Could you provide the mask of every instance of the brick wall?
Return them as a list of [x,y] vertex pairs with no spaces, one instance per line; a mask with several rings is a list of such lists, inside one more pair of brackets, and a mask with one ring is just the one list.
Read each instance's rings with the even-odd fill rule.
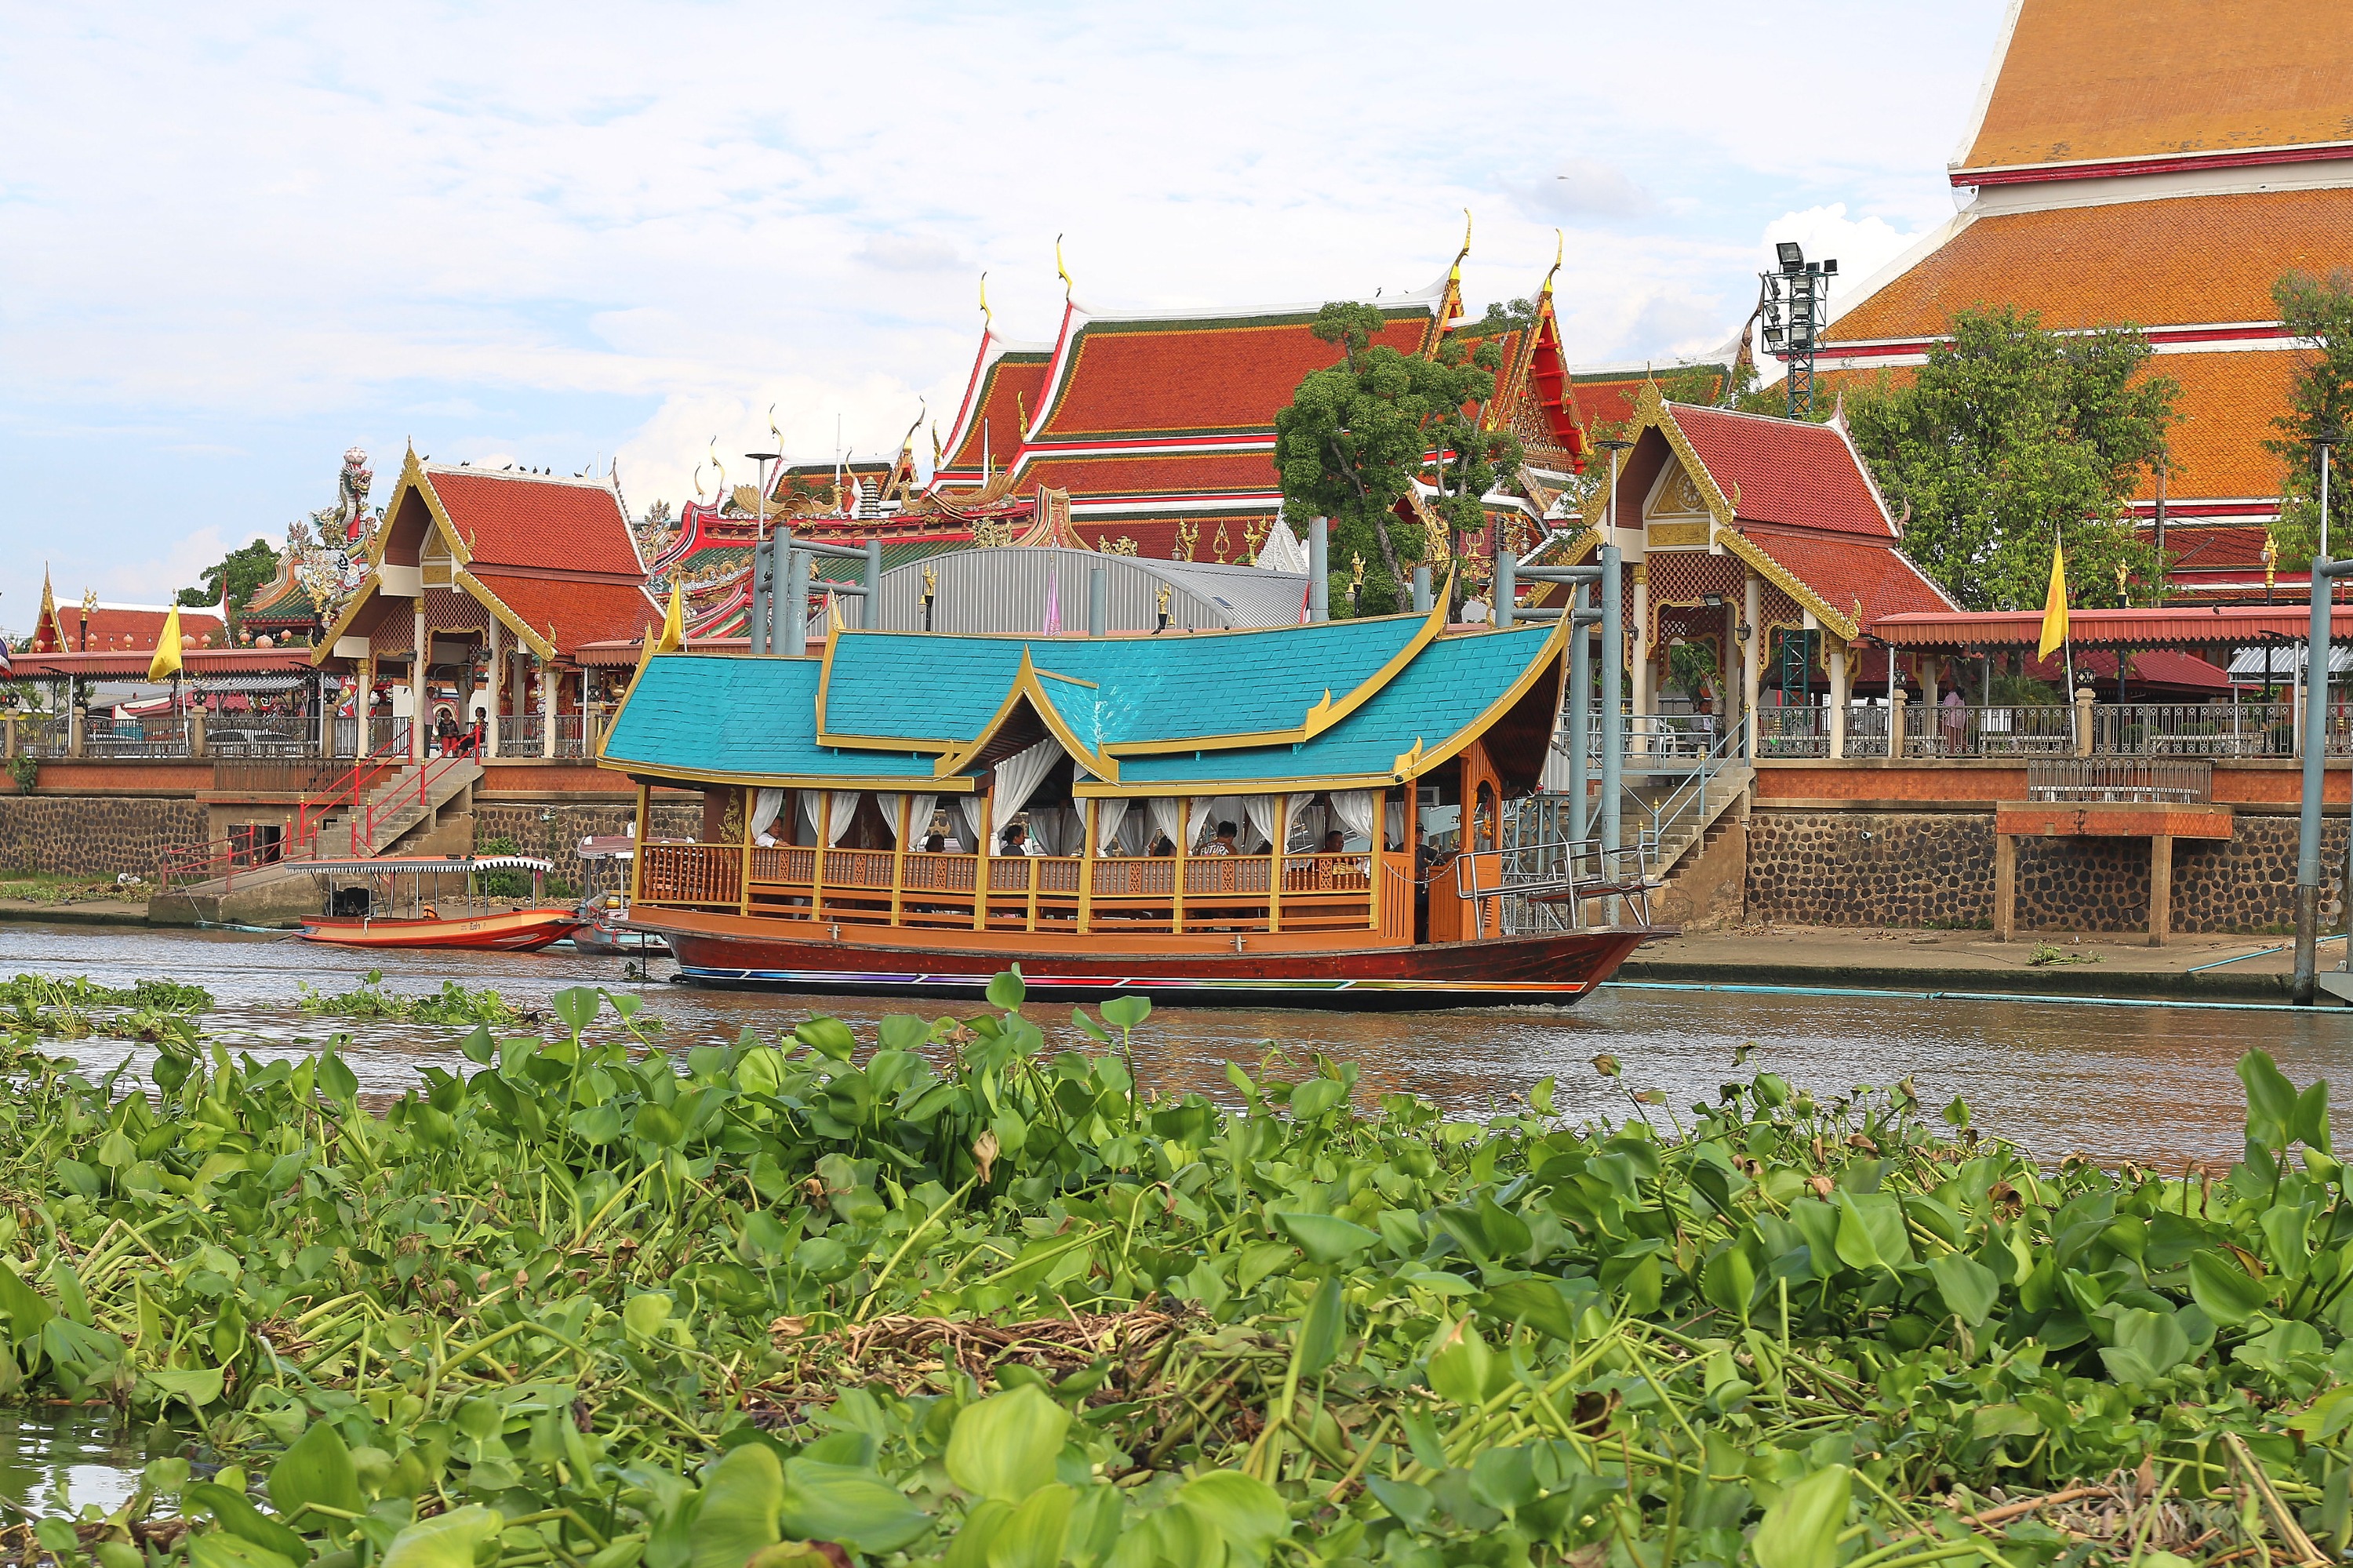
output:
[[[495,838],[512,841],[522,853],[552,861],[554,876],[576,886],[592,885],[604,890],[620,885],[625,873],[624,863],[607,861],[583,863],[575,853],[583,837],[617,835],[626,832],[634,816],[634,802],[578,804],[553,800],[522,802],[489,800],[476,796],[473,817],[475,846]],[[700,801],[675,804],[658,801],[651,807],[651,831],[656,837],[693,838],[700,825]]]
[[[1931,927],[1990,926],[1993,912],[1994,842],[1990,811],[1757,810],[1749,820],[1744,894],[1746,918],[1794,925]],[[2175,841],[2172,930],[2189,933],[2263,932],[2292,924],[2297,825],[2294,817],[2239,813],[2231,841]],[[2147,926],[2149,852],[2146,839],[2021,840],[2016,874],[2017,927],[2022,931],[2135,932]],[[2345,858],[2348,828],[2341,813],[2323,824],[2324,900],[2334,907]]]
[[21,795],[0,795],[0,869],[104,880],[127,872],[153,880],[163,851],[168,847],[192,845],[206,840],[207,813],[193,798]]

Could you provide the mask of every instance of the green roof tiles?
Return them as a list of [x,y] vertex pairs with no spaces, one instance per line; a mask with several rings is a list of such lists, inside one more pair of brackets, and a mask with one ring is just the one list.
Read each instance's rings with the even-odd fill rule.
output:
[[916,782],[931,779],[934,758],[928,755],[823,747],[816,743],[813,719],[819,665],[815,660],[722,655],[658,655],[640,676],[604,747],[604,760],[615,766],[641,765],[650,770],[728,777],[902,779]]
[[830,735],[965,742],[976,738],[1014,683],[1024,649],[1046,678],[1043,683],[1060,716],[1089,747],[1216,738],[1295,729],[1327,693],[1337,702],[1367,682],[1411,642],[1424,619],[1407,615],[1250,631],[1096,639],[982,637],[944,634],[848,632],[836,640],[823,724]]

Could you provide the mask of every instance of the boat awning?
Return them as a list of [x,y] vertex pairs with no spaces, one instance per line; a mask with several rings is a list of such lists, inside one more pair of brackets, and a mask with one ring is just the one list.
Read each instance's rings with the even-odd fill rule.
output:
[[[2307,651],[2301,641],[2290,644],[2241,648],[2232,658],[2228,670],[2231,683],[2241,685],[2277,684],[2301,677]],[[2331,677],[2341,676],[2353,667],[2353,647],[2332,642],[2328,652],[2327,667]]]
[[543,874],[554,870],[553,862],[520,855],[497,855],[478,857],[374,858],[297,862],[312,872],[345,874],[433,873],[464,873],[501,870],[520,870]]

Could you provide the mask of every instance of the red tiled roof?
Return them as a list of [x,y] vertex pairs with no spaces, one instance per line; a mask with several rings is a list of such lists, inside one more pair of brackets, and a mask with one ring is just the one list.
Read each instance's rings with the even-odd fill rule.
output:
[[485,471],[453,471],[438,467],[427,471],[427,480],[477,565],[541,567],[642,577],[644,571],[617,493],[602,483]]
[[665,611],[638,586],[478,571],[472,575],[513,614],[554,643],[559,653],[567,656],[584,643],[641,636],[649,626],[659,626]]
[[1041,485],[1069,490],[1075,500],[1104,499],[1119,495],[1250,493],[1279,489],[1280,478],[1270,451],[1179,453],[1094,458],[1045,457],[1022,470],[1018,483],[1026,492]]
[[2353,33],[2332,9],[2279,3],[2233,4],[2221,0],[2025,0],[2018,13],[1981,124],[1960,165],[1966,169],[2202,154],[2353,140]]
[[2285,271],[2299,269],[2324,276],[2353,252],[2353,188],[2238,193],[1987,215],[1976,217],[1928,255],[1841,314],[1824,334],[1823,344],[1923,339],[1946,333],[1956,311],[1992,302],[2036,311],[2048,329],[2078,329],[2127,323],[2147,327],[2277,321],[2271,286]]
[[1000,471],[1018,450],[1028,418],[1034,418],[1039,411],[1041,391],[1049,366],[1047,355],[1024,354],[1001,355],[985,373],[979,403],[958,449],[948,456],[945,468],[979,471],[984,461],[984,419],[986,423],[986,449],[992,468]]
[[1854,618],[1862,630],[1873,630],[1880,617],[1908,612],[1950,611],[1951,604],[1910,559],[1890,544],[1866,541],[1849,535],[1799,535],[1743,527],[1740,534],[1789,572],[1833,610]]
[[[143,680],[152,660],[152,649],[142,652],[111,653],[95,650],[89,653],[18,652],[12,656],[11,668],[19,678],[43,675],[132,676]],[[234,673],[306,672],[311,665],[311,649],[299,645],[282,649],[186,649],[182,653],[184,672],[191,679]]]
[[[2160,687],[2186,693],[2228,693],[2230,684],[2226,672],[2210,662],[2177,650],[2134,650],[2126,680],[2128,692]],[[2085,648],[2073,653],[2073,672],[2079,683],[2114,683],[2121,650]],[[2063,652],[2055,652],[2047,658],[2029,661],[2029,673],[2034,678],[2058,683],[2066,677],[2067,659]]]
[[[168,609],[132,608],[101,605],[90,616],[86,641],[78,601],[58,600],[56,652],[102,652],[116,649],[154,649],[169,612]],[[210,635],[224,630],[218,614],[184,606],[179,609],[182,637],[194,637],[200,647]],[[47,640],[45,629],[36,627],[35,646]]]
[[[1314,337],[1306,320],[1239,319],[1209,322],[1091,323],[1083,327],[1041,440],[1069,440],[1103,434],[1268,429],[1306,375],[1341,361],[1340,348]],[[1394,317],[1375,342],[1409,354],[1419,348],[1430,319],[1419,307]]]
[[[2174,557],[2173,571],[2198,571],[2260,569],[2267,530],[2259,525],[2178,524],[2168,523],[2166,537],[2167,552]],[[2143,522],[2136,530],[2142,544],[2154,545],[2154,524]]]
[[1674,404],[1667,408],[1719,489],[1744,520],[1891,538],[1894,532],[1852,448],[1834,426]]

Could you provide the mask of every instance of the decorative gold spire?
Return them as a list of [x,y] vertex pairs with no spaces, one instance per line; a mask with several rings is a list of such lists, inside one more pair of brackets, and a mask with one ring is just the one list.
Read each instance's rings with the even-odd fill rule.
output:
[[987,298],[986,282],[987,274],[986,270],[980,275],[979,287],[979,307],[984,316],[985,332],[993,332],[993,316]]
[[1461,267],[1471,248],[1472,230],[1472,217],[1471,210],[1467,207],[1464,210],[1466,221],[1465,232],[1461,246],[1450,270],[1450,281],[1460,284],[1461,280]]
[[1561,229],[1556,228],[1556,249],[1555,260],[1546,274],[1540,291],[1540,298],[1548,299],[1553,293],[1555,278],[1561,266],[1565,253],[1565,235]]
[[1055,243],[1055,253],[1058,276],[1065,285],[1066,302],[1070,299],[1074,289],[1074,283],[1064,264],[1061,247],[1062,235],[1058,234]]
[[716,452],[715,433],[710,441],[710,460],[717,471],[716,493],[723,501],[728,494],[723,465]]

